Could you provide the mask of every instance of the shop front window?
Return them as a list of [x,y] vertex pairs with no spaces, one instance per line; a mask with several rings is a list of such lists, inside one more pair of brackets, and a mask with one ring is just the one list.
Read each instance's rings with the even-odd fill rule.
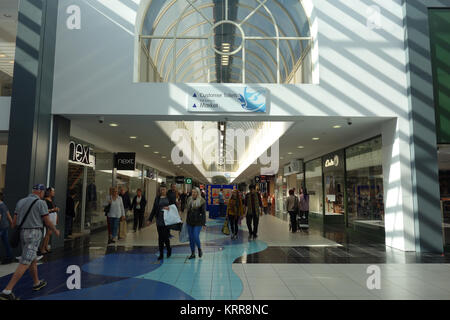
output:
[[344,153],[340,151],[328,155],[323,158],[324,172],[325,194],[325,215],[344,215],[345,210],[344,207],[344,186],[345,180],[344,157]]
[[323,195],[322,172],[322,162],[320,158],[306,163],[305,168],[305,175],[306,187],[307,191],[310,196],[310,213],[323,214]]
[[346,150],[347,188],[348,218],[349,225],[360,225],[367,226],[384,227],[383,181],[382,160],[382,147],[381,138],[376,138],[371,140],[351,147]]
[[[143,189],[143,171],[141,165],[137,165],[137,169],[133,171],[117,171],[117,180],[116,182],[119,189],[123,189],[128,192],[129,197],[131,202],[137,194],[137,189]],[[127,214],[130,215],[132,214],[130,210]]]
[[106,219],[104,209],[109,197],[109,190],[112,185],[112,170],[99,170],[91,168],[88,168],[88,177],[86,189],[86,221],[91,230],[94,230],[106,225]]

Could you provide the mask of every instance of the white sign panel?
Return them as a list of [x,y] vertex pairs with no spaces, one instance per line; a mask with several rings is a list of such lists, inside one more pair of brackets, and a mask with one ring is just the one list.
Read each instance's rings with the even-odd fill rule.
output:
[[255,86],[218,87],[210,86],[198,86],[193,87],[187,98],[187,108],[188,112],[218,113],[266,113],[268,106],[268,95],[269,93],[267,89]]

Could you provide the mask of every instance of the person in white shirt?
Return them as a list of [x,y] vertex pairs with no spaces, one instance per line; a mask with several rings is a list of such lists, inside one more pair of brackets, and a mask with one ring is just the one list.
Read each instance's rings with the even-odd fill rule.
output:
[[125,219],[125,211],[122,199],[119,195],[117,188],[110,188],[111,199],[109,201],[110,207],[109,211],[107,215],[110,225],[111,229],[111,238],[107,243],[114,243],[117,239],[119,227],[120,220]]

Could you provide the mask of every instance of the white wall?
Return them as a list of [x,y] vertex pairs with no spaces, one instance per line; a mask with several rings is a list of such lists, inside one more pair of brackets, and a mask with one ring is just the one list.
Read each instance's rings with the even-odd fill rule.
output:
[[[406,62],[403,22],[402,0],[379,1],[373,0],[342,0],[338,1],[312,0],[314,6],[308,5],[308,10],[313,18],[313,30],[317,31],[312,59],[316,69],[312,80],[319,85],[264,85],[270,92],[270,106],[267,114],[253,114],[227,115],[230,121],[239,119],[295,121],[296,116],[382,117],[394,119],[380,131],[383,135],[383,168],[385,177],[387,245],[403,250],[414,250],[412,214],[410,154]],[[98,115],[121,114],[152,115],[161,119],[173,116],[185,120],[199,119],[202,115],[186,113],[186,99],[191,90],[189,84],[151,83],[133,83],[137,78],[134,70],[139,68],[136,57],[139,52],[136,42],[136,19],[141,19],[140,3],[144,9],[149,1],[94,0],[76,2],[81,7],[82,19],[81,30],[69,30],[66,26],[66,8],[73,4],[73,0],[60,0],[53,95],[53,113],[65,115]],[[372,5],[378,6],[382,15],[380,19],[382,29],[372,29],[367,26],[367,15]],[[215,116],[202,116],[211,120]],[[313,56],[318,52],[318,59]]]

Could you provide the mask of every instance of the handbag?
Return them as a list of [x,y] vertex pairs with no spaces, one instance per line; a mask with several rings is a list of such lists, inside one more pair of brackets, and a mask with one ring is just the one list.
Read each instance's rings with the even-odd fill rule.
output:
[[107,216],[110,211],[111,207],[111,204],[110,203],[104,207],[105,216]]
[[188,231],[187,224],[185,221],[182,226],[181,231],[179,237],[179,242],[184,243],[189,241],[189,235]]
[[230,235],[229,224],[229,222],[227,218],[226,218],[222,229],[222,233],[226,235]]
[[35,199],[28,209],[20,225],[12,229],[11,235],[9,241],[12,248],[17,248],[20,242],[20,231],[29,214],[30,213],[32,208],[34,205],[39,199]]
[[125,239],[127,235],[127,223],[126,219],[124,219],[120,221],[119,230],[119,237]]

